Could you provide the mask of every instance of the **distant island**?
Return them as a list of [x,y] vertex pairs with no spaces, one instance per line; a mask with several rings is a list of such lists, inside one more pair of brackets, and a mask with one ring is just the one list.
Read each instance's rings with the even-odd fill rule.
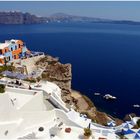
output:
[[126,20],[115,20],[99,18],[90,17],[82,16],[71,15],[62,13],[57,13],[47,17],[41,17],[28,13],[19,12],[15,11],[12,11],[8,12],[0,12],[0,24],[32,24],[49,23],[69,23],[74,22],[74,23],[78,22],[83,23],[89,22],[87,23],[104,23],[121,24],[127,24],[136,25],[140,25],[140,22],[136,21]]

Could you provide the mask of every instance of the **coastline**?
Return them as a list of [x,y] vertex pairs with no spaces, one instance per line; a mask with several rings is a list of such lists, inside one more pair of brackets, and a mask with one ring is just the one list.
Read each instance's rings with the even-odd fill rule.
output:
[[71,95],[74,99],[78,100],[78,101],[76,105],[76,109],[78,112],[86,114],[90,119],[92,119],[93,122],[96,122],[103,125],[107,125],[107,123],[108,121],[113,119],[116,123],[116,125],[119,125],[123,123],[123,120],[119,119],[120,118],[115,118],[105,112],[100,112],[96,107],[92,101],[85,95],[84,95],[78,91],[74,90],[73,89]]

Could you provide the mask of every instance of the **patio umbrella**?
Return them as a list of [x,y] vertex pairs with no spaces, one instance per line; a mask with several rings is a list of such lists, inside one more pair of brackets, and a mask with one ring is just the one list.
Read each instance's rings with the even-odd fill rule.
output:
[[140,129],[128,129],[124,131],[123,132],[125,137],[129,139],[140,139]]
[[17,74],[10,71],[5,71],[1,73],[3,74],[10,77],[15,77],[16,75]]
[[112,120],[107,123],[107,124],[109,127],[113,127],[117,125],[116,124],[115,121]]
[[131,121],[125,121],[127,122],[123,123],[123,129],[129,129],[133,128],[134,125],[133,124]]
[[3,71],[2,74],[8,76],[12,73],[9,71]]
[[14,77],[18,76],[17,75],[17,73],[13,72],[11,72],[11,76]]

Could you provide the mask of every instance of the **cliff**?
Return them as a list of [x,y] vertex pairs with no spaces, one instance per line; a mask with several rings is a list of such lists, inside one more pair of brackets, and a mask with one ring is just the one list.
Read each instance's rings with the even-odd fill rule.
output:
[[62,96],[66,96],[71,93],[71,81],[72,77],[71,68],[71,64],[62,64],[57,60],[59,60],[58,58],[54,58],[48,55],[46,57],[38,61],[36,64],[38,67],[41,67],[45,68],[44,72],[42,74],[42,78],[46,80],[51,81],[55,83],[61,88],[62,92]]
[[44,21],[42,17],[38,17],[29,13],[15,12],[0,12],[0,24],[32,24],[39,23],[43,23]]
[[[42,74],[42,79],[50,81],[55,83],[60,87],[62,91],[62,95],[61,96],[63,101],[69,105],[73,105],[73,108],[79,112],[82,113],[87,114],[87,116],[93,120],[93,121],[103,125],[106,125],[108,121],[109,119],[110,121],[111,116],[103,112],[99,112],[92,101],[86,96],[76,91],[72,90],[71,89],[72,72],[71,71],[71,64],[62,64],[60,63],[58,58],[54,58],[51,56],[47,55],[46,57],[41,59],[36,63],[37,67],[43,68],[45,69],[43,73]],[[122,123],[122,121],[118,119],[114,118],[113,118],[116,122],[118,125]]]

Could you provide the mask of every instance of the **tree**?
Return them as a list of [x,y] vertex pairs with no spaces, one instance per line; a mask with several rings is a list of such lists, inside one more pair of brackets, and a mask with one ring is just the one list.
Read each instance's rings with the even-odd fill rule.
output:
[[137,125],[139,129],[140,127],[140,118],[137,122]]

